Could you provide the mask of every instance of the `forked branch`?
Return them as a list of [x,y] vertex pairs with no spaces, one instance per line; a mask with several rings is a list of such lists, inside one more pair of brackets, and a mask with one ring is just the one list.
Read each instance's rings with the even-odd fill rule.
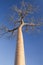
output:
[[[3,36],[5,34],[9,32],[9,33],[14,33],[15,31],[18,30],[18,28],[22,25],[23,28],[25,26],[27,29],[28,27],[32,27],[32,28],[37,26],[41,26],[42,24],[41,23],[38,23],[37,24],[33,22],[34,21],[34,18],[31,18],[32,20],[30,21],[30,23],[25,23],[25,21],[26,20],[25,18],[27,15],[33,14],[34,12],[36,12],[37,9],[39,8],[32,6],[30,3],[27,4],[26,2],[24,2],[24,1],[22,2],[22,6],[19,8],[17,6],[13,6],[12,9],[14,11],[13,13],[15,13],[16,12],[16,15],[18,14],[17,19],[19,15],[19,19],[18,20],[15,20],[15,18],[16,16],[14,17],[14,16],[10,16],[11,17],[10,20],[12,25],[12,22],[14,22],[14,24],[16,24],[16,26],[13,27],[13,29],[8,29],[5,25],[4,27],[2,26],[2,28],[0,28],[0,32],[1,34],[0,35],[2,35]],[[29,17],[28,17],[29,18]],[[25,20],[24,19],[25,19]],[[31,21],[32,21],[32,22]],[[36,22],[36,21],[35,22]],[[41,21],[40,22],[41,22]]]

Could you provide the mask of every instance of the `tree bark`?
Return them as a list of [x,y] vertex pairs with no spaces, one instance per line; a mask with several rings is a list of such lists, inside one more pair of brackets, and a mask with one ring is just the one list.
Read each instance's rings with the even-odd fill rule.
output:
[[25,65],[25,60],[24,47],[23,36],[22,31],[22,27],[21,25],[18,29],[18,35],[17,40],[16,53],[15,61],[15,65]]

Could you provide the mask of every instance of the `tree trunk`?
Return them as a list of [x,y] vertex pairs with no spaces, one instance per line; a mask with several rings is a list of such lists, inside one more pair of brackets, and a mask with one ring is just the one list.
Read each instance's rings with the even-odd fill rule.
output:
[[22,31],[22,27],[19,27],[18,30],[18,35],[17,40],[16,53],[15,61],[15,65],[25,65],[25,60],[24,47],[23,38]]

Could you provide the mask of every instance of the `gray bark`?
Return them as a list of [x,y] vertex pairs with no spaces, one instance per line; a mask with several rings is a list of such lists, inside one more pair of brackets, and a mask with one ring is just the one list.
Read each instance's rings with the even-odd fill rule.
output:
[[23,36],[22,31],[22,27],[21,25],[18,29],[18,35],[17,40],[16,53],[15,61],[15,65],[25,65],[25,60],[24,47]]

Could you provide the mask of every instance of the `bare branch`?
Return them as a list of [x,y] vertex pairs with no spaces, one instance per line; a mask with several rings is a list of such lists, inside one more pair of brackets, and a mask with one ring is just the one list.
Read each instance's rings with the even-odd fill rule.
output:
[[[11,15],[9,16],[9,21],[11,22],[11,24],[14,24],[14,25],[12,29],[7,28],[6,26],[3,26],[0,28],[0,32],[1,34],[0,35],[2,35],[2,36],[8,33],[11,33],[11,35],[14,35],[15,31],[18,30],[19,26],[21,25],[26,27],[26,31],[28,31],[29,28],[30,30],[34,30],[35,27],[37,27],[37,26],[42,26],[43,25],[43,18],[42,19],[35,20],[35,18],[34,17],[30,17],[30,20],[28,20],[29,21],[29,23],[26,23],[24,19],[26,19],[27,22],[27,20],[26,17],[27,15],[33,14],[34,12],[36,12],[36,10],[39,9],[31,4],[29,3],[26,3],[26,2],[22,1],[21,7],[19,8],[17,6],[12,6],[12,10],[14,11],[13,13],[15,13],[16,14],[14,18],[14,14]],[[39,23],[35,23],[35,22],[39,22]],[[28,16],[28,19],[29,19],[29,16]],[[42,23],[40,23],[42,21]],[[13,22],[13,23],[12,23]]]
[[8,30],[8,32],[13,32],[19,28],[17,27],[15,28],[11,29],[13,30]]
[[13,11],[17,12],[18,15],[23,19],[26,15],[31,14],[37,11],[38,8],[33,6],[32,4],[24,2],[25,1],[22,1],[21,6],[19,9],[18,7],[13,5],[12,8]]
[[40,26],[39,22],[38,24],[35,24],[31,22],[32,23],[24,23],[24,25],[29,26]]
[[11,33],[12,33],[13,37],[15,32],[13,31],[15,31],[19,28],[17,27],[10,30],[11,29],[9,29],[5,26],[1,26],[0,29],[0,37],[1,37],[7,34],[8,32],[8,34]]

